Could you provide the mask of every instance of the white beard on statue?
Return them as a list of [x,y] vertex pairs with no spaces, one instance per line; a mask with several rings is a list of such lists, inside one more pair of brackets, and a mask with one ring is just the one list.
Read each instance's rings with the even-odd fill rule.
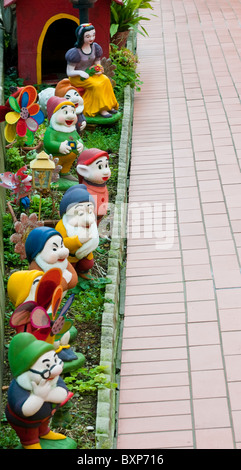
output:
[[84,227],[80,226],[74,226],[68,223],[68,217],[64,213],[62,220],[68,237],[78,236],[80,242],[84,244],[75,252],[75,256],[79,259],[86,257],[93,251],[98,247],[99,241],[99,235],[97,226],[96,222],[92,223],[89,228]]
[[69,272],[67,268],[68,266],[68,261],[67,257],[64,261],[60,262],[57,261],[56,263],[50,264],[43,260],[41,254],[38,254],[35,259],[36,262],[41,269],[41,270],[45,272],[49,270],[54,268],[58,268],[62,270],[63,276],[67,283],[69,283],[72,277],[72,273]]
[[56,113],[52,115],[49,125],[55,130],[61,132],[67,133],[67,134],[75,131],[76,129],[76,118],[75,121],[71,126],[67,126],[57,122],[58,120],[56,114]]

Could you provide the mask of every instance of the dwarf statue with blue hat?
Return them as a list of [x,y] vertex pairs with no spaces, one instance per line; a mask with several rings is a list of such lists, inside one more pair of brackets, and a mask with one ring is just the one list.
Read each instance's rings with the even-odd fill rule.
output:
[[59,268],[62,272],[62,280],[61,282],[64,294],[68,290],[74,288],[78,281],[78,277],[76,271],[68,260],[69,252],[68,248],[64,244],[62,235],[58,231],[53,228],[45,226],[37,227],[30,231],[25,243],[25,250],[29,265],[29,270],[40,270],[45,272],[53,268]]
[[98,247],[99,241],[99,235],[96,221],[95,210],[95,198],[87,190],[86,184],[78,184],[68,189],[65,193],[60,203],[59,207],[61,219],[56,226],[56,230],[62,235],[64,244],[69,250],[69,261],[74,267],[78,275],[82,277],[87,277],[89,270],[94,266],[94,260],[93,251]]
[[5,411],[7,420],[18,436],[22,445],[26,449],[42,449],[45,445],[45,448],[76,448],[76,443],[71,439],[60,433],[53,432],[49,426],[52,417],[58,408],[63,406],[74,395],[68,389],[60,375],[63,370],[63,363],[54,350],[53,345],[37,339],[30,333],[25,332],[15,335],[10,343],[8,353],[9,364],[13,377],[8,390],[8,400]]

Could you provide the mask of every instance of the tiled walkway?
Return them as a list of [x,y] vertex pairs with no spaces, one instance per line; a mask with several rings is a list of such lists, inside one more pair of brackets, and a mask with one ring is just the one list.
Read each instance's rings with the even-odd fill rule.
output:
[[173,448],[241,448],[241,442],[241,195],[241,1],[234,0],[154,0],[154,14],[146,25],[150,38],[138,37],[139,72],[144,83],[140,93],[135,93],[133,136],[129,196],[129,227],[127,257],[125,314],[123,335],[117,447],[121,449]]

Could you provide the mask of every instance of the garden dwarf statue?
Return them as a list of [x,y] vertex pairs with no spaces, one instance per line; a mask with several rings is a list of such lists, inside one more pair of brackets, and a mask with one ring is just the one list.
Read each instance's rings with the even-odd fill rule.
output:
[[76,178],[70,174],[70,171],[73,163],[82,151],[84,146],[82,141],[76,129],[77,118],[76,109],[74,103],[68,100],[55,96],[49,98],[47,105],[47,109],[49,124],[44,135],[44,148],[47,153],[59,158],[59,163],[62,167],[58,184],[60,190],[65,190],[77,182]]
[[88,192],[94,196],[96,200],[96,205],[95,209],[97,218],[97,224],[98,226],[102,218],[106,215],[108,206],[108,202],[109,198],[107,186],[106,184],[109,179],[111,175],[111,171],[109,167],[109,157],[108,153],[97,148],[91,148],[83,151],[78,158],[77,163],[76,169],[79,177],[79,183],[82,183],[86,185]]
[[[8,280],[7,287],[8,298],[15,308],[10,319],[10,326],[15,329],[17,334],[21,332],[28,332],[32,334],[37,338],[53,344],[55,350],[60,358],[70,367],[74,368],[85,360],[83,354],[74,352],[70,346],[71,339],[75,333],[72,320],[68,319],[65,315],[73,299],[73,294],[69,297],[59,314],[58,310],[63,297],[62,278],[62,270],[56,267],[44,272],[37,269],[16,271],[12,273]],[[60,324],[57,332],[56,325],[57,320]]]
[[86,126],[86,119],[84,115],[84,101],[78,90],[72,85],[71,84],[68,78],[66,78],[57,83],[55,90],[55,95],[66,99],[69,100],[74,103],[76,109],[77,119],[76,127],[77,131],[80,135]]
[[64,293],[65,294],[68,289],[72,289],[77,285],[78,279],[76,271],[68,260],[69,253],[69,249],[64,246],[62,235],[55,229],[45,226],[37,227],[30,231],[25,243],[25,250],[29,265],[29,270],[34,270],[38,269],[45,272],[53,268],[59,268],[62,272],[62,279],[61,283]]
[[48,87],[41,91],[38,95],[38,103],[46,118],[47,116],[47,103],[49,99],[53,96],[58,96],[65,99],[69,100],[74,104],[76,109],[77,119],[76,128],[79,134],[83,131],[86,126],[86,119],[83,113],[84,109],[84,102],[82,97],[77,89],[73,86],[71,84],[68,78],[66,78],[57,83],[56,88],[52,87]]
[[70,253],[69,258],[70,263],[74,266],[76,271],[81,277],[85,277],[89,270],[93,267],[94,263],[93,251],[98,247],[99,241],[99,237],[95,214],[94,212],[95,206],[95,202],[93,197],[87,190],[86,185],[80,184],[68,189],[61,200],[59,209],[60,211],[61,220],[57,223],[56,228],[61,234],[63,238],[64,244],[68,248]]
[[36,270],[22,270],[13,272],[10,276],[7,283],[7,291],[8,297],[11,303],[16,307],[17,307],[24,302],[31,301],[35,300],[35,295],[38,284],[40,280],[44,274],[44,272],[38,269]]
[[[63,370],[63,363],[54,350],[53,345],[41,340],[36,339],[31,333],[24,332],[14,336],[9,345],[8,356],[9,363],[13,378],[8,391],[8,401],[6,407],[6,417],[9,423],[18,436],[22,445],[26,449],[42,449],[41,440],[55,441],[55,447],[67,448],[60,442],[67,439],[65,435],[51,431],[49,426],[51,418],[58,408],[64,405],[74,395],[67,388],[63,380],[60,376]],[[72,448],[76,448],[75,444]]]

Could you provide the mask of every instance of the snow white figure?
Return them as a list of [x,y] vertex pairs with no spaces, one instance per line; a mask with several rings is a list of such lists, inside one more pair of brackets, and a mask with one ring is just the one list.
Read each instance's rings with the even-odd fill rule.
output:
[[109,79],[103,72],[104,70],[100,63],[103,52],[101,46],[95,42],[95,27],[90,23],[86,24],[82,24],[77,28],[75,32],[77,40],[74,48],[69,49],[65,56],[67,63],[67,75],[71,84],[77,88],[82,88],[84,91],[83,100],[84,98],[84,115],[92,117],[99,114],[103,117],[109,118],[117,112],[119,106],[114,93],[112,85]]

